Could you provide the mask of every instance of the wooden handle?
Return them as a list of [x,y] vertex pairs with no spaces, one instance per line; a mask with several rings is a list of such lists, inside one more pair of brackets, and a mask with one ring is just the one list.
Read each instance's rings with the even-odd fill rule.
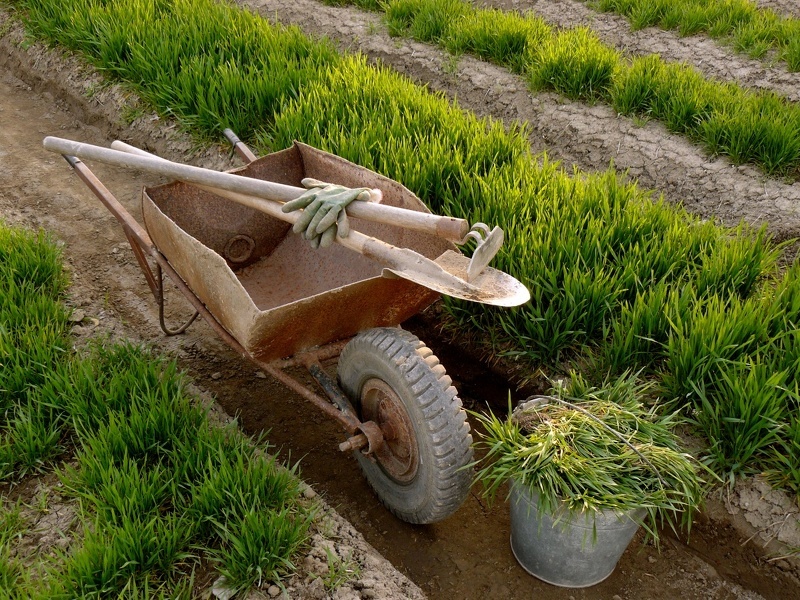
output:
[[[111,148],[106,148],[49,136],[43,140],[43,146],[48,150],[88,160],[95,160],[109,164],[143,170],[194,184],[280,202],[289,202],[308,190],[303,188],[171,162],[140,150],[134,154],[130,150],[131,146],[116,141],[112,146],[125,147],[124,151]],[[346,209],[348,216],[398,226],[431,234],[459,243],[470,229],[466,220],[442,216],[369,202],[353,202]],[[380,194],[380,190],[372,190],[376,194]]]

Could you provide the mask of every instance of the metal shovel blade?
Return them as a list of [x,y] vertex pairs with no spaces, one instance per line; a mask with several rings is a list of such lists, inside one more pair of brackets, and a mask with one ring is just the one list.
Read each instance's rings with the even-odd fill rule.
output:
[[387,273],[409,280],[445,295],[469,301],[497,306],[510,307],[522,305],[530,300],[530,294],[527,288],[513,277],[501,271],[487,267],[470,283],[465,280],[470,259],[458,252],[449,250],[433,261],[452,277],[444,277],[422,271],[418,269],[386,268],[382,271],[385,277]]

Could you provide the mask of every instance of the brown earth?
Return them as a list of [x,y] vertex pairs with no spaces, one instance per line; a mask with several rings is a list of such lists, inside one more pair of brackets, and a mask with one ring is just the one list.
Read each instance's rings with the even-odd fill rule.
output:
[[768,8],[774,11],[778,14],[786,16],[791,16],[796,18],[800,18],[800,5],[794,0],[756,0],[756,4],[761,8]]
[[757,89],[771,90],[793,101],[800,101],[800,72],[789,72],[783,62],[772,65],[768,61],[752,59],[745,54],[735,52],[733,48],[704,34],[680,37],[677,31],[668,31],[653,27],[632,32],[629,20],[625,17],[611,13],[596,12],[580,0],[483,0],[481,4],[506,10],[529,11],[560,28],[590,26],[604,43],[632,56],[659,54],[663,60],[670,62],[683,62],[694,67],[709,78],[726,81],[734,81],[745,87]]
[[[114,87],[102,86],[100,78],[74,60],[25,42],[13,30],[0,38],[0,212],[6,221],[50,230],[62,241],[73,282],[71,302],[87,316],[74,330],[80,335],[109,335],[154,343],[160,350],[177,357],[201,390],[211,393],[248,434],[269,430],[269,438],[285,456],[301,460],[304,478],[384,556],[433,598],[511,598],[522,597],[599,599],[604,598],[800,598],[800,588],[788,561],[770,560],[777,546],[765,549],[756,529],[747,529],[745,519],[752,519],[751,502],[764,510],[762,522],[793,521],[779,501],[764,508],[757,482],[747,482],[730,497],[733,519],[723,502],[711,500],[708,511],[696,522],[690,542],[664,531],[661,553],[638,537],[625,554],[613,575],[600,585],[584,590],[566,590],[549,586],[527,575],[514,561],[508,545],[509,526],[507,511],[502,502],[489,509],[475,492],[452,518],[432,526],[413,526],[401,523],[384,510],[359,474],[355,460],[334,450],[343,434],[305,402],[263,375],[224,346],[205,323],[194,324],[185,335],[164,339],[157,325],[157,312],[118,226],[58,157],[42,150],[41,139],[50,134],[105,145],[118,137],[169,158],[216,167],[232,166],[223,148],[199,151],[172,125],[152,115],[131,110],[136,98]],[[437,338],[433,321],[418,320],[406,325],[427,341],[449,369],[467,407],[504,406],[509,391],[518,400],[521,395],[484,368]],[[153,177],[92,164],[94,171],[136,216],[140,186],[154,184]],[[388,576],[398,588],[380,588],[367,574],[342,593],[357,598],[410,597],[414,588]],[[395,50],[414,66],[413,48],[386,38],[382,51],[388,56]],[[173,324],[189,314],[172,293],[167,317]],[[323,597],[318,585],[294,590],[293,598]],[[346,24],[349,18],[333,12],[327,16]],[[322,557],[311,553],[307,559],[310,568]],[[494,100],[484,94],[484,113]],[[130,123],[121,122],[121,115],[138,116]],[[306,8],[321,13],[323,7],[309,3]],[[367,554],[362,567],[378,558]],[[764,527],[765,537],[780,535]],[[449,83],[456,78],[439,73]]]

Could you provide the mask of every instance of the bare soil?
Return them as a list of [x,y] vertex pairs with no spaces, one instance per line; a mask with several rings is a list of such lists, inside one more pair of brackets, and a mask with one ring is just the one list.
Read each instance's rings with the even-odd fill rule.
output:
[[738,53],[721,41],[712,39],[706,34],[680,37],[677,31],[669,31],[653,27],[632,31],[629,20],[623,16],[610,13],[596,12],[580,0],[483,0],[481,4],[506,10],[529,11],[555,26],[562,28],[573,28],[579,26],[590,26],[604,43],[631,56],[659,54],[663,60],[670,62],[681,62],[691,65],[710,78],[725,81],[735,81],[744,87],[771,90],[793,101],[800,100],[800,72],[789,72],[784,63],[769,64],[769,60],[750,59],[746,54]]
[[[355,459],[334,449],[343,438],[341,431],[300,398],[266,377],[227,348],[205,323],[194,324],[185,335],[165,339],[159,330],[156,308],[115,221],[72,173],[60,157],[45,152],[40,145],[43,136],[54,135],[105,145],[117,137],[168,158],[221,168],[234,165],[223,148],[198,149],[170,123],[130,110],[137,99],[116,87],[103,85],[101,78],[76,60],[23,41],[13,27],[0,40],[0,216],[8,222],[47,229],[62,241],[73,282],[70,302],[84,311],[85,317],[75,328],[76,334],[130,338],[155,344],[160,350],[177,357],[200,390],[213,395],[229,416],[237,418],[245,433],[267,432],[282,456],[301,461],[303,476],[359,533],[332,528],[337,553],[344,558],[355,547],[362,577],[334,594],[336,598],[418,598],[417,585],[431,598],[510,598],[535,596],[546,599],[671,598],[708,599],[800,598],[800,587],[790,560],[770,560],[786,546],[766,539],[782,536],[791,545],[796,507],[768,497],[757,481],[745,482],[727,498],[710,500],[708,508],[694,526],[690,541],[665,530],[660,552],[637,536],[609,580],[586,590],[566,590],[544,584],[522,571],[510,553],[508,511],[501,501],[490,509],[475,492],[452,518],[432,526],[413,526],[398,521],[381,506],[359,473]],[[455,75],[442,72],[443,55],[423,46],[393,41],[380,32],[368,35],[365,17],[357,11],[329,12],[327,7],[301,0],[283,5],[259,2],[265,14],[280,9],[283,20],[305,12],[305,28],[338,31],[339,40],[371,39],[374,53],[416,75],[425,74],[485,114],[495,111],[498,95],[486,91],[511,82],[503,71],[464,59]],[[436,335],[436,311],[405,324],[432,347],[447,367],[467,408],[505,407],[509,392],[516,401],[525,395]],[[140,187],[157,182],[140,174],[92,164],[94,171],[137,218]],[[313,574],[323,568],[325,538],[321,538],[306,558],[304,574],[292,583],[292,598],[323,598],[327,594]],[[175,324],[190,314],[173,293],[168,304],[168,320]],[[532,99],[520,81],[514,83],[520,101],[551,103],[556,114],[557,99]],[[412,581],[402,578],[364,543],[362,537]],[[601,148],[593,148],[598,165],[609,160]],[[575,119],[595,110],[573,105]],[[729,194],[737,207],[750,205],[731,190]],[[701,204],[711,215],[716,204],[708,200]],[[139,115],[132,123],[123,121],[121,115]],[[679,179],[692,180],[692,172],[682,171]],[[559,139],[575,136],[565,127]],[[783,222],[777,217],[774,224],[780,232]],[[677,172],[682,167],[664,162]]]
[[774,11],[778,14],[786,16],[791,16],[796,18],[800,18],[800,5],[794,0],[756,0],[756,4],[761,8],[768,8]]

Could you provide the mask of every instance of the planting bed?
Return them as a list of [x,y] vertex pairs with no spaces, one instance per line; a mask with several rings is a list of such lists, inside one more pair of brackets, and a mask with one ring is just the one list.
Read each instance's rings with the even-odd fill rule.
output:
[[788,72],[785,64],[770,65],[768,61],[751,59],[714,40],[703,34],[680,38],[676,31],[667,31],[653,27],[632,31],[629,20],[620,15],[593,11],[586,3],[579,0],[483,0],[480,4],[505,10],[523,12],[530,11],[555,26],[566,28],[589,25],[605,44],[632,55],[659,54],[663,60],[690,64],[708,77],[729,81],[736,81],[747,87],[772,90],[794,101],[800,100],[800,72]]
[[[538,583],[516,567],[507,545],[508,523],[502,504],[489,511],[475,496],[452,518],[435,526],[415,527],[398,522],[373,498],[351,458],[335,452],[341,434],[301,400],[260,375],[225,347],[203,323],[193,326],[185,336],[165,340],[159,333],[155,309],[115,222],[74,178],[62,160],[41,150],[41,138],[50,133],[106,145],[117,136],[138,145],[147,144],[164,157],[219,166],[230,164],[222,151],[193,155],[191,144],[174,131],[174,126],[135,112],[114,89],[100,89],[98,77],[31,44],[23,50],[7,35],[0,49],[3,155],[1,215],[14,222],[45,226],[65,241],[74,281],[73,300],[90,318],[76,328],[77,333],[102,332],[156,342],[161,349],[175,354],[202,387],[214,393],[229,414],[237,414],[248,433],[269,429],[271,440],[302,460],[304,476],[390,560],[433,597],[496,598],[536,596],[546,598],[792,598],[800,595],[788,561],[767,561],[759,542],[733,526],[722,502],[712,502],[707,516],[697,523],[690,545],[666,533],[661,554],[637,541],[624,556],[616,573],[599,587],[569,592]],[[293,3],[254,2],[266,15],[299,22],[308,32],[326,32],[345,45],[355,44],[415,77],[458,96],[463,106],[479,113],[533,121],[533,147],[587,168],[604,168],[611,157],[625,156],[653,181],[644,185],[666,188],[702,214],[768,223],[781,238],[796,235],[800,227],[787,196],[798,187],[760,178],[752,168],[731,169],[722,161],[708,161],[688,143],[667,135],[652,123],[640,128],[614,116],[609,109],[572,104],[546,94],[532,99],[522,82],[501,69],[465,58],[452,70],[445,55],[422,45],[389,39],[372,16],[349,9],[334,9],[303,0]],[[434,348],[455,379],[469,408],[479,408],[486,399],[502,409],[508,386],[432,336],[430,325],[422,321],[410,324]],[[744,483],[733,493],[731,508],[740,518],[756,519],[753,507],[763,511],[761,525],[782,520],[791,525],[793,507],[760,499],[758,483]],[[153,179],[98,166],[97,172],[129,208],[136,209],[139,188]],[[373,583],[350,590],[355,597],[387,597]],[[182,308],[170,305],[169,318],[175,322],[186,315]],[[671,173],[672,187],[658,183],[665,171]],[[130,128],[120,123],[120,117],[135,118]],[[655,155],[652,166],[646,157],[648,147]],[[33,89],[8,76],[13,72]]]
[[800,236],[800,182],[790,183],[767,177],[754,165],[732,166],[726,158],[709,158],[704,151],[684,137],[667,132],[664,126],[654,121],[642,122],[619,116],[611,107],[600,104],[592,106],[568,100],[554,93],[531,94],[524,78],[512,74],[506,69],[466,56],[454,61],[448,53],[431,46],[403,38],[391,38],[381,24],[380,15],[346,7],[323,6],[314,0],[299,0],[289,3],[278,0],[238,0],[240,5],[259,11],[264,17],[299,26],[312,35],[327,36],[344,49],[357,50],[392,67],[416,81],[457,99],[461,107],[482,116],[493,116],[508,123],[525,122],[529,124],[529,141],[534,152],[545,151],[552,158],[588,171],[605,170],[612,159],[618,170],[627,172],[645,188],[656,189],[672,202],[681,203],[693,213],[734,226],[742,219],[754,224],[767,224],[778,240]]

